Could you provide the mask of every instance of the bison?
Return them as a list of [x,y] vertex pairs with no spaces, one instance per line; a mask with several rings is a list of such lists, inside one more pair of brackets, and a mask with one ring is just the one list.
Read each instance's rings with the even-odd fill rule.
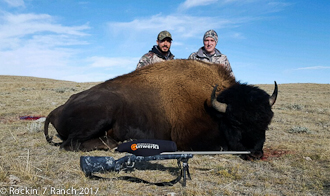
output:
[[[108,150],[114,148],[121,142],[132,139],[152,139],[171,140],[175,142],[179,150],[192,151],[218,150],[251,151],[251,155],[246,155],[245,159],[257,159],[262,157],[266,131],[271,121],[273,114],[271,107],[275,103],[278,91],[276,82],[272,96],[255,86],[240,83],[225,69],[221,66],[194,60],[172,60],[154,64],[121,76],[108,80],[82,92],[72,95],[67,102],[54,110],[47,116],[44,127],[44,133],[47,141],[53,145],[60,145],[61,149],[72,151]],[[54,143],[48,133],[49,122],[54,126],[63,142],[59,143]]]

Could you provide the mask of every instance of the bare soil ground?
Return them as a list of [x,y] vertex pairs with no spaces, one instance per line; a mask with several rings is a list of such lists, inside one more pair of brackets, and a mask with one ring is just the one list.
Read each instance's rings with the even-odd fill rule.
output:
[[[92,87],[98,83],[79,83],[31,77],[0,76],[0,195],[68,195],[76,189],[76,196],[81,192],[87,195],[214,195],[330,195],[330,84],[280,84],[278,99],[273,108],[275,114],[270,128],[267,132],[267,138],[264,149],[265,155],[263,159],[258,161],[243,161],[239,157],[231,155],[222,155],[208,156],[196,155],[189,162],[192,179],[187,181],[187,186],[183,187],[178,183],[170,187],[161,187],[119,180],[102,181],[87,179],[81,170],[79,164],[79,156],[111,156],[117,159],[125,155],[117,153],[104,151],[82,152],[66,152],[48,144],[43,135],[43,123],[33,120],[21,120],[20,116],[47,116],[49,112],[65,102],[71,95]],[[115,178],[121,176],[133,176],[156,182],[173,180],[179,173],[175,160],[152,162],[130,173],[107,173],[101,175],[108,178]],[[257,85],[270,94],[273,90],[273,85]],[[55,135],[55,130],[51,127],[50,131],[51,135]]]

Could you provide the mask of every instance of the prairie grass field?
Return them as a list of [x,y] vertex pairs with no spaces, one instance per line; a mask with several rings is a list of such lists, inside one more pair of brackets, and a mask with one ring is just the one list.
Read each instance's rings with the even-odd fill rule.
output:
[[[86,178],[79,165],[80,156],[111,156],[117,159],[125,155],[111,151],[67,152],[48,144],[43,133],[43,123],[36,120],[22,120],[21,116],[30,116],[45,117],[55,108],[65,103],[71,95],[90,88],[98,83],[80,83],[32,77],[0,76],[0,195],[80,195],[145,195],[187,195],[236,195],[271,196],[284,195],[289,196],[330,195],[330,84],[313,84],[309,83],[279,84],[279,91],[277,101],[273,107],[274,117],[270,126],[266,133],[266,141],[264,147],[264,159],[256,161],[245,161],[234,155],[196,155],[189,161],[191,180],[187,180],[187,186],[183,187],[180,182],[172,186],[163,187],[115,179],[121,176],[131,176],[140,178],[153,182],[169,181],[177,177],[180,171],[177,166],[176,160],[152,161],[141,165],[131,172],[112,172],[99,175],[113,180],[95,180]],[[260,88],[271,94],[274,88],[274,84],[259,84]],[[57,131],[50,125],[50,135],[55,136]],[[61,141],[55,137],[55,141]]]

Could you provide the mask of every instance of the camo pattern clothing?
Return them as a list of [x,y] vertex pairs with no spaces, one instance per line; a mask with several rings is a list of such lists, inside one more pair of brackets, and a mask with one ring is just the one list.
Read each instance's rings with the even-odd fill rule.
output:
[[159,50],[157,45],[155,45],[149,52],[142,56],[137,65],[136,69],[142,68],[143,67],[157,62],[161,62],[167,60],[172,60],[174,59],[174,55],[169,51],[168,52],[166,55],[163,55]]
[[234,76],[232,69],[226,55],[222,54],[218,49],[215,49],[215,53],[212,55],[208,55],[205,50],[204,47],[201,47],[198,51],[191,54],[190,55],[188,58],[189,59],[201,60],[202,61],[214,63],[218,64],[222,64],[226,69],[230,71],[232,76]]

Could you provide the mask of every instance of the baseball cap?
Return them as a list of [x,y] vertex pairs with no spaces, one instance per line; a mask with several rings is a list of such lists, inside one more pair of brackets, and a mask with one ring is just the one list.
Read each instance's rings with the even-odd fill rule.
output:
[[164,30],[165,31],[162,31],[158,34],[157,39],[158,40],[160,41],[166,38],[170,38],[172,41],[172,36],[171,35],[168,31]]

